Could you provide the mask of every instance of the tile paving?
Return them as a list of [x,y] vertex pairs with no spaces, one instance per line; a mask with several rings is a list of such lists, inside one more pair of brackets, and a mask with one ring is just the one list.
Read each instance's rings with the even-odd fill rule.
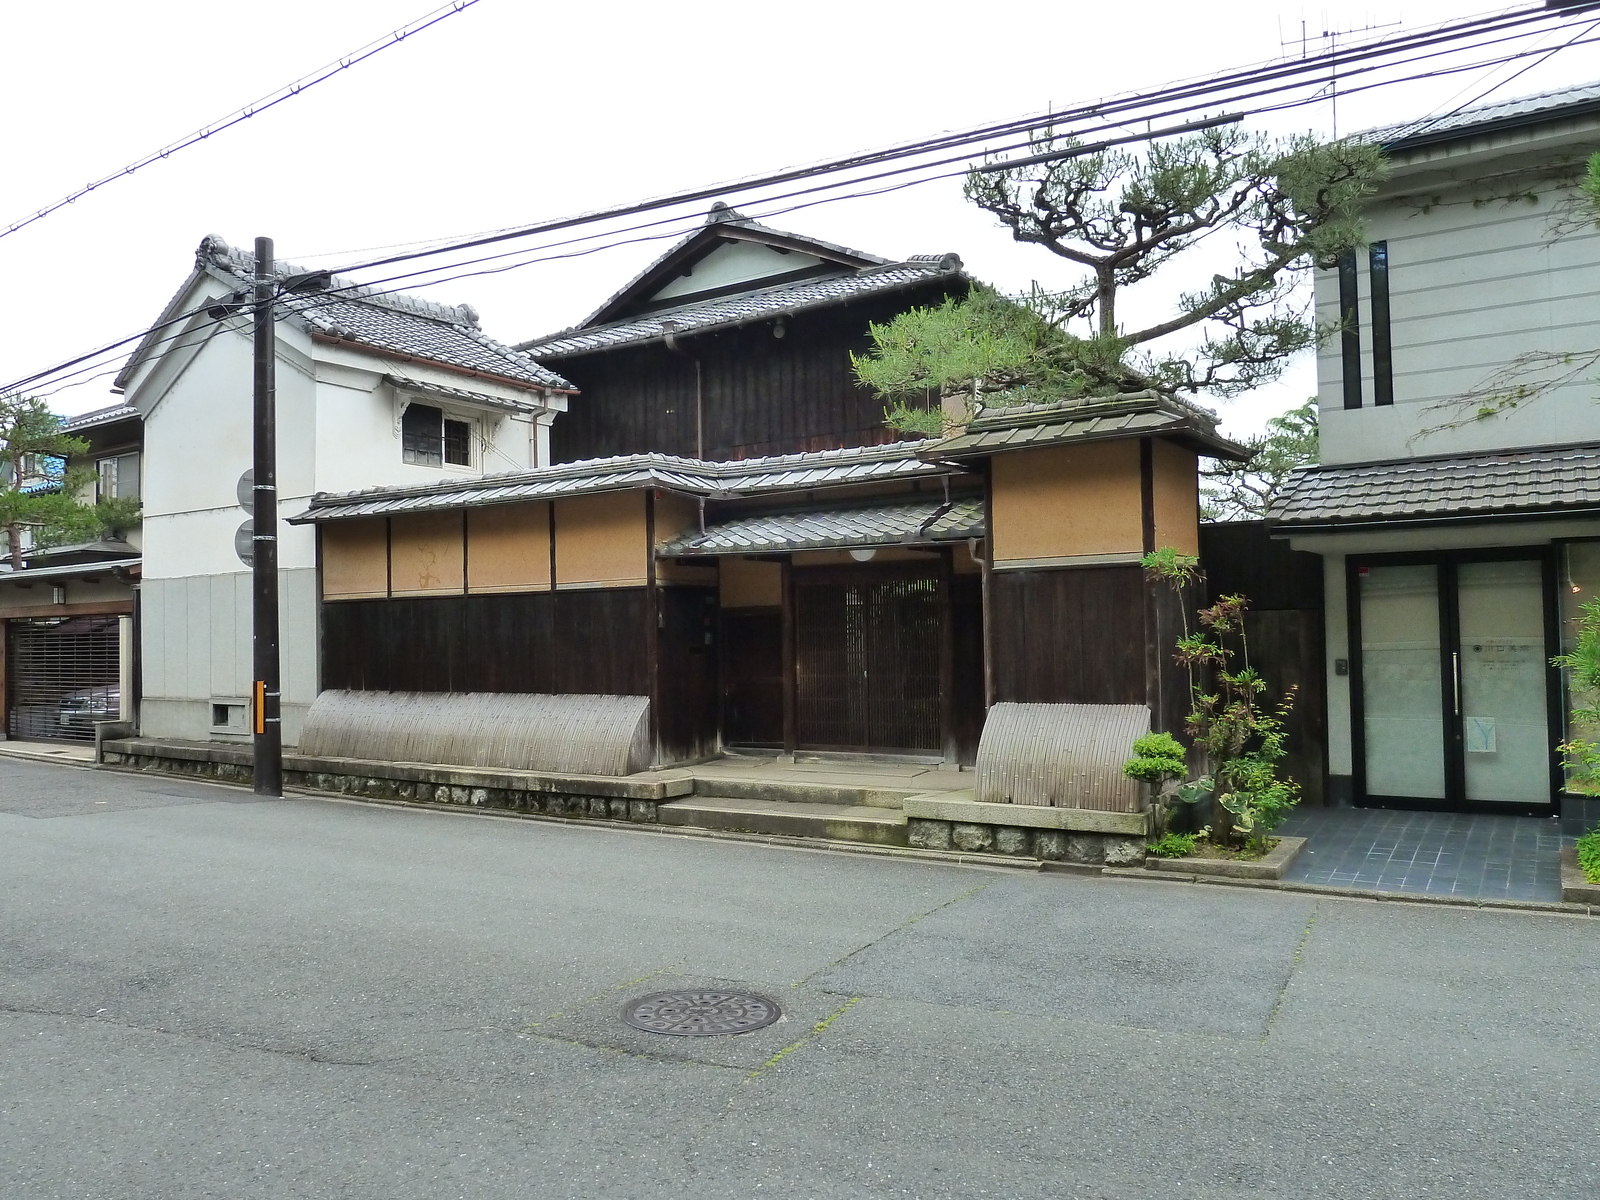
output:
[[1299,810],[1279,830],[1311,841],[1285,875],[1285,880],[1358,888],[1492,899],[1560,901],[1559,853],[1563,840],[1558,819],[1473,813],[1445,813],[1376,809],[1329,808]]

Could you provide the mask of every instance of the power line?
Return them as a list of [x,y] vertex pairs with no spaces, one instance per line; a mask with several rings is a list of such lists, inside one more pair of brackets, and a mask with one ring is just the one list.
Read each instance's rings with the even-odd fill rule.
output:
[[480,0],[453,0],[448,4],[344,55],[314,72],[302,77],[219,119],[203,126],[182,138],[148,154],[121,169],[96,180],[0,230],[0,238],[8,236],[54,213],[113,181],[123,178],[243,122],[292,98],[473,5]]
[[[620,233],[690,222],[688,228],[698,227],[702,219],[697,212],[536,246],[404,272],[363,284],[350,283],[304,298],[307,304],[335,302],[339,293],[351,293],[350,299],[376,298],[400,289],[380,289],[383,284],[415,279],[414,287],[436,286],[457,279],[507,271],[539,262],[593,253],[621,245],[680,236],[686,228],[635,238],[617,238]],[[1035,144],[1031,131],[1046,123],[1052,125],[1077,112],[1100,118],[1100,124],[1075,130],[1080,134],[1127,127],[1136,119],[1152,120],[1194,111],[1195,104],[1167,98],[1181,92],[1188,99],[1200,94],[1193,83],[1183,83],[1151,93],[1115,101],[1102,101],[1065,112],[1020,119],[961,134],[949,134],[912,145],[923,148],[934,146],[951,148],[997,130],[1030,131],[1029,140],[987,150],[991,154]],[[406,262],[510,240],[649,211],[719,194],[726,196],[728,184],[718,189],[707,189],[605,211],[437,245],[427,251],[393,256],[341,269],[347,271]],[[1413,53],[1399,63],[1380,61],[1347,70],[1345,78],[1420,62],[1446,54],[1466,52],[1530,36],[1528,32],[1506,36],[1490,36],[1487,41],[1426,53],[1416,52],[1461,40],[1461,28],[1472,34],[1503,34],[1507,28],[1524,25],[1547,13],[1535,10],[1433,28],[1406,37]],[[188,312],[8,385],[9,390],[45,381],[59,382],[93,372],[102,364],[90,362],[164,328],[189,320],[195,313]],[[785,199],[838,190],[970,160],[970,152],[930,162],[920,162],[866,175],[834,179],[775,195],[756,197],[740,203],[766,205]],[[1544,46],[1531,51],[1507,52],[1479,62],[1392,79],[1377,80],[1358,88],[1346,88],[1347,93],[1443,74],[1494,66],[1526,56],[1554,53]],[[889,191],[967,174],[967,166],[958,171],[944,172],[877,188],[820,198],[774,211],[779,212]],[[1252,99],[1309,85],[1292,77],[1283,82],[1281,64],[1266,64],[1267,85],[1243,93],[1242,98]],[[833,163],[746,182],[741,186],[752,190],[781,181],[801,181],[841,170]],[[910,156],[900,147],[838,161],[851,164],[884,163]],[[1320,102],[1319,94],[1251,108],[1252,113],[1273,112]],[[1238,89],[1254,84],[1250,70],[1229,72],[1229,99],[1241,99]],[[1342,57],[1374,58],[1383,47],[1351,46],[1337,52]],[[553,248],[609,238],[588,249],[557,254],[543,253]],[[520,260],[474,271],[462,269],[513,257]],[[1135,118],[1114,115],[1131,108],[1138,102],[1147,110]],[[1575,37],[1555,50],[1595,40]],[[1167,103],[1168,107],[1150,112],[1150,104]],[[182,331],[155,344],[159,345],[184,335]],[[1152,131],[1142,136],[1162,136],[1165,131]],[[88,363],[76,372],[68,369]]]

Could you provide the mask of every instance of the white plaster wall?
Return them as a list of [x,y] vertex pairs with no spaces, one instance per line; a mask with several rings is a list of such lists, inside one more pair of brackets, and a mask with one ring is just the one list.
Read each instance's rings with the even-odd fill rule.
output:
[[[142,732],[155,737],[211,738],[211,703],[238,702],[249,693],[251,677],[250,574],[234,553],[235,532],[248,515],[236,502],[237,479],[252,463],[252,346],[246,325],[237,322],[186,344],[140,374],[128,396],[145,413],[142,638],[143,685]],[[416,364],[404,364],[317,343],[291,322],[280,323],[276,374],[283,731],[286,744],[297,744],[303,713],[317,694],[315,533],[311,527],[287,525],[286,519],[304,512],[313,493],[435,482],[454,474],[466,477],[535,466],[540,434],[536,418],[485,413],[442,401],[448,412],[476,420],[482,436],[470,468],[427,468],[402,463],[396,390],[382,381],[385,373],[527,401],[527,392]]]
[[[1363,375],[1363,408],[1344,409],[1340,339],[1335,334],[1320,348],[1318,360],[1323,462],[1346,463],[1600,439],[1600,391],[1591,368],[1557,389],[1502,416],[1471,421],[1476,406],[1458,400],[1530,351],[1600,350],[1600,231],[1593,226],[1561,232],[1573,212],[1576,190],[1571,181],[1550,178],[1553,163],[1575,160],[1571,146],[1546,146],[1533,160],[1506,159],[1519,145],[1511,140],[1498,148],[1473,145],[1430,157],[1425,171],[1404,165],[1368,211],[1369,238],[1388,242],[1395,404],[1374,407],[1369,265],[1364,254],[1358,259]],[[1316,276],[1318,322],[1338,321],[1338,273],[1329,270]]]
[[797,252],[785,254],[769,247],[747,242],[733,242],[719,248],[694,265],[691,274],[677,278],[655,292],[653,298],[664,299],[691,295],[715,288],[756,280],[820,265],[821,259]]

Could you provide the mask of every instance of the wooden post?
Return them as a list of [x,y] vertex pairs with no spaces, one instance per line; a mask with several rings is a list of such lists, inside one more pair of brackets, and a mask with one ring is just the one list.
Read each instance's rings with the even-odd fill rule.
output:
[[954,696],[954,623],[952,590],[954,569],[952,547],[944,546],[939,549],[938,600],[940,628],[940,657],[939,666],[940,684],[939,713],[941,742],[944,759],[948,763],[959,763],[959,749],[956,738]]
[[781,565],[782,641],[782,701],[784,753],[791,757],[796,753],[798,718],[796,632],[796,618],[792,560],[786,557]]
[[646,490],[644,494],[645,516],[646,585],[647,600],[646,661],[649,703],[648,723],[651,742],[654,749],[654,760],[658,765],[663,761],[660,737],[660,716],[661,692],[659,675],[660,661],[660,629],[663,619],[657,582],[655,551],[655,490]]
[[9,638],[9,620],[0,619],[0,740],[9,740],[9,712],[10,678],[8,671],[7,650]]
[[980,561],[981,599],[981,618],[983,697],[985,714],[997,702],[994,678],[993,605],[992,574],[995,542],[993,508],[993,459],[982,460],[982,471],[984,478],[984,522],[983,555]]
[[[1167,729],[1162,683],[1160,607],[1156,581],[1142,578],[1145,697],[1151,714],[1152,730]],[[1154,502],[1154,462],[1153,439],[1144,436],[1139,442],[1140,487],[1142,553],[1149,554],[1156,549]]]

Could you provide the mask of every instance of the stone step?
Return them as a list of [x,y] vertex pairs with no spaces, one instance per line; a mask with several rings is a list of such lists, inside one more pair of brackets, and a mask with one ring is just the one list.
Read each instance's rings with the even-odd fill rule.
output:
[[657,817],[661,824],[750,833],[772,834],[896,845],[907,845],[907,824],[901,811],[857,803],[838,804],[697,795],[660,804]]
[[708,797],[830,806],[860,806],[898,811],[907,797],[926,793],[926,786],[888,787],[876,784],[863,784],[828,781],[804,781],[732,778],[721,775],[704,776],[695,774],[695,798]]

